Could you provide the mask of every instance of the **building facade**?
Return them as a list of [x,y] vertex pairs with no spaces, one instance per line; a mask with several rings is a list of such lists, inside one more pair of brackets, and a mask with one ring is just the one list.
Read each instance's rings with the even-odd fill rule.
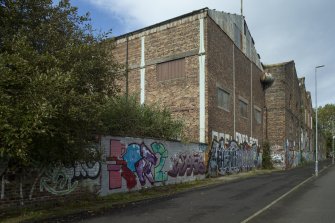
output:
[[276,165],[288,168],[295,166],[304,160],[311,161],[314,159],[314,142],[315,142],[313,126],[313,112],[311,96],[310,92],[306,91],[305,82],[305,78],[299,78],[298,79],[294,61],[284,62],[284,63],[268,65],[264,65],[265,71],[271,73],[275,79],[273,86],[265,90],[265,106],[267,118],[266,133],[266,137],[269,141],[271,146],[272,155]]
[[126,65],[125,77],[122,83],[124,93],[139,95],[140,103],[152,104],[156,103],[170,108],[174,116],[183,120],[185,124],[185,135],[192,142],[210,143],[212,139],[242,142],[261,144],[263,137],[263,111],[265,94],[261,78],[264,74],[262,65],[246,23],[242,16],[211,10],[206,8],[117,37],[114,54],[118,62]]

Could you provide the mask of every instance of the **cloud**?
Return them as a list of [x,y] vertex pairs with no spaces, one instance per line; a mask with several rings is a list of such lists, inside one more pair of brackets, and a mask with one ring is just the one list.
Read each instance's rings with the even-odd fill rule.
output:
[[196,10],[206,7],[213,8],[219,10],[221,8],[227,10],[233,10],[237,12],[239,9],[239,1],[223,0],[211,0],[207,1],[203,0],[196,1],[192,0],[171,0],[167,1],[157,0],[156,1],[150,0],[142,0],[138,1],[132,0],[88,0],[91,4],[99,7],[104,10],[108,10],[108,11],[116,16],[123,21],[127,31],[131,31],[136,28],[140,28],[154,24],[180,15]]

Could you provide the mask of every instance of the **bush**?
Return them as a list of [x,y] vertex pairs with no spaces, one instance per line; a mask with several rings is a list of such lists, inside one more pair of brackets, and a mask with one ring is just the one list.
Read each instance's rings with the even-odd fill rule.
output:
[[171,112],[165,108],[161,108],[157,105],[141,105],[135,96],[118,96],[110,99],[104,108],[101,116],[102,124],[105,128],[104,133],[110,135],[140,137],[148,137],[166,139],[180,139],[183,126],[181,121],[172,119]]
[[272,169],[273,167],[273,166],[271,158],[270,149],[270,145],[268,141],[265,141],[263,144],[263,148],[262,163],[262,167],[265,169]]

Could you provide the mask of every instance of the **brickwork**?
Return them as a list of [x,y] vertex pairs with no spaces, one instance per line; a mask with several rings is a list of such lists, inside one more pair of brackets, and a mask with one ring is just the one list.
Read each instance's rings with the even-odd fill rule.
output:
[[[254,63],[249,60],[218,25],[209,18],[207,18],[208,30],[208,81],[209,109],[208,107],[209,121],[208,126],[209,132],[213,131],[227,135],[234,138],[236,132],[258,140],[261,144],[263,137],[263,127],[262,123],[257,123],[254,116],[254,108],[257,107],[262,113],[264,105],[264,92],[260,81],[260,77],[263,73]],[[218,107],[217,96],[217,89],[220,88],[230,93],[230,101],[229,110]],[[239,111],[239,100],[243,100],[248,104],[247,111],[247,117],[242,117]],[[234,128],[234,73],[235,75],[235,133]]]
[[310,147],[310,142],[312,138],[310,123],[310,118],[312,114],[312,109],[311,100],[308,96],[303,81],[299,81],[296,71],[294,61],[284,63],[265,66],[265,70],[273,75],[275,79],[273,86],[266,90],[266,103],[268,119],[267,132],[269,141],[273,145],[284,146],[290,150],[301,151]]
[[[184,121],[186,127],[185,136],[192,141],[198,141],[199,135],[199,63],[198,57],[199,47],[199,20],[198,16],[194,16],[187,19],[169,23],[163,26],[132,36],[128,36],[128,62],[130,70],[129,73],[129,93],[139,95],[141,90],[140,85],[141,38],[144,37],[145,77],[145,104],[157,104],[169,108],[172,112],[174,117],[179,118]],[[181,78],[177,79],[162,81],[157,81],[157,64],[163,62],[174,60],[174,59],[185,58],[185,76]],[[113,54],[117,55],[116,58],[121,64],[126,64],[126,37],[117,40],[116,48]],[[123,82],[123,90],[125,85]]]

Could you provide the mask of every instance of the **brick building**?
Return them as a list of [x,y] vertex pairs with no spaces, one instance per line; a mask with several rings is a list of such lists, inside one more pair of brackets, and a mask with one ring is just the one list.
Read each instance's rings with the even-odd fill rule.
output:
[[194,142],[210,143],[213,138],[230,140],[234,139],[240,142],[244,142],[261,144],[263,137],[263,111],[265,94],[261,80],[264,75],[263,68],[255,48],[253,39],[243,16],[221,12],[204,8],[136,31],[125,34],[116,38],[116,46],[114,54],[118,62],[126,65],[125,77],[122,84],[124,92],[139,95],[140,102],[148,104],[156,103],[169,107],[175,117],[183,118],[186,126],[186,136]]
[[276,80],[272,86],[265,91],[265,104],[267,120],[266,131],[266,136],[272,146],[272,153],[277,156],[282,156],[285,163],[286,167],[294,166],[301,162],[302,157],[306,160],[313,160],[314,156],[314,141],[315,143],[313,127],[313,110],[310,92],[306,91],[305,82],[305,77],[298,79],[294,61],[284,62],[284,63],[268,65],[264,66],[265,71],[271,73]]

